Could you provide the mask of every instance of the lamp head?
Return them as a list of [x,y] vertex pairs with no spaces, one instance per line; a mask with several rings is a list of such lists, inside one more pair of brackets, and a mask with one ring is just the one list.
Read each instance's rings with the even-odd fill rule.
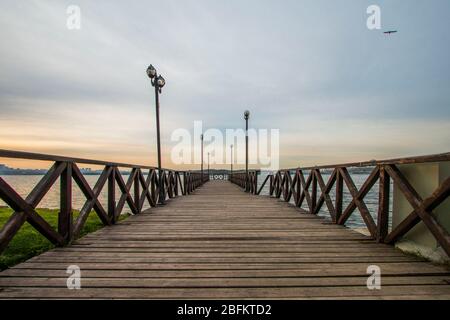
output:
[[247,120],[249,119],[250,112],[247,110],[244,112],[244,119]]
[[159,76],[157,79],[158,88],[159,87],[161,88],[164,87],[165,83],[166,83],[164,78],[160,75]]
[[156,76],[156,72],[157,74],[155,67],[154,69],[153,65],[150,65],[147,69],[147,74],[150,79],[152,79]]

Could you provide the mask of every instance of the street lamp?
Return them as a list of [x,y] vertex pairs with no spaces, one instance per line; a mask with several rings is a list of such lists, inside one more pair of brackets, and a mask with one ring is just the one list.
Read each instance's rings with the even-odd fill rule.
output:
[[203,171],[203,145],[204,135],[202,134],[200,135],[201,143],[201,179],[202,183],[204,182]]
[[231,167],[230,170],[230,180],[231,182],[233,171],[233,145],[230,145],[231,163],[230,161],[230,165]]
[[165,196],[164,185],[163,172],[161,162],[161,154],[160,131],[159,108],[159,94],[161,93],[162,89],[165,85],[165,79],[160,75],[158,75],[156,69],[151,64],[147,69],[147,74],[151,81],[152,86],[155,88],[155,94],[156,114],[157,136],[157,152],[158,160],[159,182],[159,199],[158,203],[164,206],[165,202]]
[[208,176],[210,179],[210,152],[208,152]]
[[246,134],[245,138],[246,146],[246,179],[245,190],[247,191],[249,190],[249,186],[248,165],[248,121],[250,114],[250,113],[247,109],[244,113],[244,118],[246,122],[245,134]]

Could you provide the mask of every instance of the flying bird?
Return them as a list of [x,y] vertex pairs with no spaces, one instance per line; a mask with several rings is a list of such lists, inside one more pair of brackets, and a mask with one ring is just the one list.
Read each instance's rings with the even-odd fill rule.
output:
[[387,31],[383,33],[389,35],[393,33],[397,33],[397,30],[390,30],[392,31]]

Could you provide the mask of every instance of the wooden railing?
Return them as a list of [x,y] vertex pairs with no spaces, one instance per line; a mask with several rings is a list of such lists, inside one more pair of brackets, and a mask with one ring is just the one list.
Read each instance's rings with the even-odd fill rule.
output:
[[[0,198],[15,211],[0,231],[0,253],[4,250],[26,221],[54,244],[59,246],[66,245],[78,237],[90,213],[93,209],[105,226],[115,224],[123,210],[126,202],[133,214],[140,214],[146,201],[152,208],[160,202],[160,197],[164,196],[164,200],[191,193],[205,182],[207,178],[202,179],[201,173],[164,169],[160,171],[154,167],[57,156],[4,150],[0,150],[0,158],[10,158],[49,161],[53,163],[51,167],[27,196],[23,198],[17,193],[13,187],[0,177]],[[59,178],[60,182],[60,210],[58,214],[58,227],[56,231],[40,216],[36,210],[40,202]],[[78,165],[79,164],[98,165],[104,167],[94,187],[90,187]],[[77,218],[73,220],[72,209],[72,180],[76,183],[86,198],[85,202]],[[98,198],[106,184],[107,186],[107,207],[104,208]],[[129,171],[129,177],[125,183],[119,168],[124,168]],[[116,188],[120,189],[120,197],[116,198]]]
[[[371,236],[379,242],[393,244],[421,221],[422,221],[445,251],[450,257],[450,237],[448,232],[440,223],[433,214],[433,210],[450,195],[450,177],[446,178],[436,190],[424,200],[398,168],[399,165],[416,164],[435,162],[450,162],[450,153],[435,155],[388,160],[309,167],[280,170],[274,174],[269,174],[265,179],[257,192],[258,196],[268,181],[270,196],[281,198],[287,202],[293,200],[294,206],[301,207],[306,199],[307,213],[318,214],[324,204],[334,224],[344,225],[357,208]],[[412,207],[412,212],[389,233],[389,206],[391,197],[390,188],[391,180],[398,188]],[[365,197],[377,182],[379,186],[378,195],[378,210],[375,221],[364,201]],[[371,167],[372,171],[359,189],[356,186],[348,169],[353,167]],[[348,189],[352,199],[346,208],[343,207],[343,198],[344,182]],[[326,183],[322,176],[326,170],[330,175]],[[329,197],[333,191],[334,201]]]
[[259,170],[252,170],[248,171],[248,177],[246,171],[235,171],[231,174],[230,175],[229,180],[233,183],[239,186],[245,190],[245,191],[250,193],[253,194],[257,194],[258,178],[258,176],[260,172]]
[[203,184],[209,181],[209,177],[208,175],[204,173],[203,176],[203,180],[202,177],[202,173],[200,172],[192,172],[188,171],[190,172],[183,172],[184,176],[184,190],[187,190],[187,194],[191,193],[192,192]]

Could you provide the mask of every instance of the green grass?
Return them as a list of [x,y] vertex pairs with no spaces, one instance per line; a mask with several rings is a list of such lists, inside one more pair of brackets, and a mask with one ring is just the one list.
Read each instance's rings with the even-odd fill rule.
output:
[[[4,252],[0,254],[0,271],[15,265],[37,255],[56,247],[37,231],[28,223],[26,222],[12,240]],[[80,237],[97,230],[104,226],[100,219],[98,217],[95,212],[91,212],[80,234]],[[37,209],[38,214],[43,218],[57,231],[58,219],[58,210],[44,209]],[[0,229],[7,221],[13,212],[10,208],[0,208]],[[74,211],[73,213],[74,221],[78,216],[80,211]],[[121,215],[120,220],[126,219],[129,215]]]

